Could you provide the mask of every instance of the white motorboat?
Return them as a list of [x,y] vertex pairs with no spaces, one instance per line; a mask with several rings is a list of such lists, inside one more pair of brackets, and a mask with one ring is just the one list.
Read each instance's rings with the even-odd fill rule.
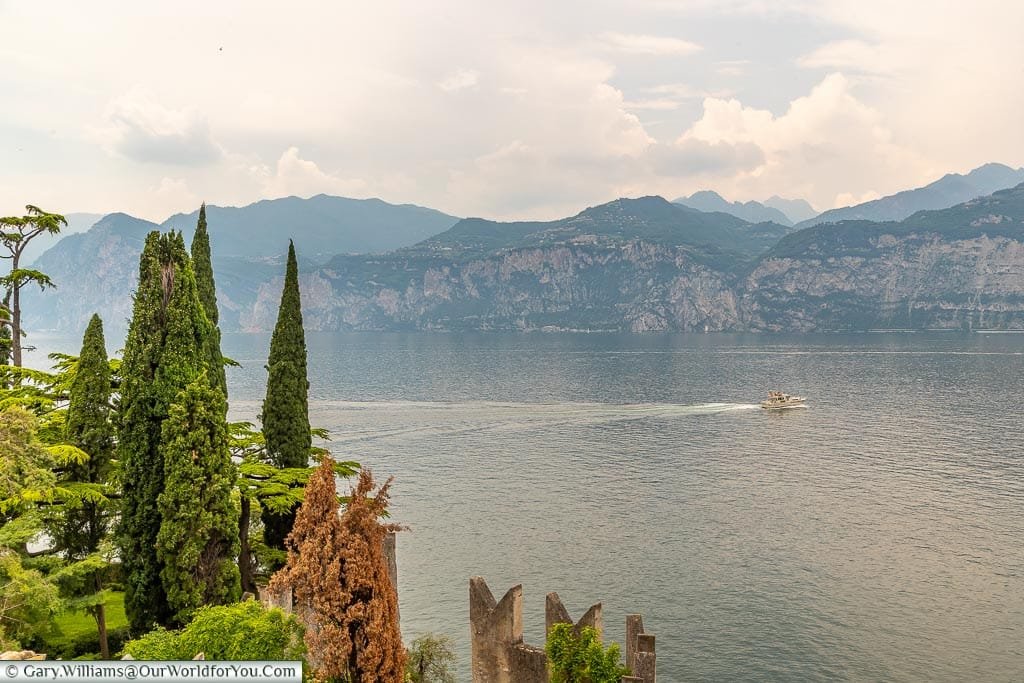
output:
[[765,409],[785,409],[805,406],[806,398],[798,396],[794,396],[778,391],[769,391],[767,400],[761,402],[760,406]]

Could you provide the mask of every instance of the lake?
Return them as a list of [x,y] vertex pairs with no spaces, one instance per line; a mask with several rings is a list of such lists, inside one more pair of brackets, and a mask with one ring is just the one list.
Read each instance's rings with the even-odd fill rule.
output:
[[[557,591],[575,619],[592,603],[603,602],[606,641],[623,642],[625,614],[642,613],[647,631],[656,634],[660,681],[1021,680],[1024,659],[1024,335],[944,333],[828,335],[545,335],[367,334],[309,334],[311,423],[330,430],[333,455],[368,465],[379,478],[394,476],[392,518],[411,527],[399,537],[400,608],[406,640],[427,631],[452,635],[458,646],[460,680],[469,680],[468,579],[485,576],[497,599],[516,583],[523,583],[526,641],[543,645],[545,593]],[[225,334],[224,351],[244,366],[229,371],[232,418],[255,418],[263,396],[268,335]],[[809,397],[808,408],[768,413],[755,406],[771,388]]]

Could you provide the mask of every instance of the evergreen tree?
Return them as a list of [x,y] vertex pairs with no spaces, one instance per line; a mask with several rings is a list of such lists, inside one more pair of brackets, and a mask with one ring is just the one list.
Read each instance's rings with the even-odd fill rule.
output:
[[[261,416],[268,458],[278,468],[303,468],[308,466],[312,441],[308,413],[307,357],[302,318],[297,264],[294,245],[290,242],[283,290],[276,325],[272,336],[267,367],[268,375],[267,391]],[[272,547],[281,548],[293,524],[295,514],[281,515],[266,512],[263,516],[265,528],[265,542]]]
[[[118,454],[122,466],[124,486],[119,541],[125,591],[125,608],[132,630],[139,633],[150,629],[154,623],[169,624],[172,614],[161,580],[162,562],[157,553],[157,537],[161,524],[158,499],[164,488],[163,451],[160,447],[163,423],[180,392],[208,368],[207,355],[211,326],[199,300],[193,271],[180,233],[161,234],[153,231],[147,237],[140,261],[140,277],[123,357],[119,425]],[[194,482],[198,489],[205,482]]]
[[162,565],[161,574],[168,601],[178,625],[186,623],[197,608],[204,605],[223,604],[237,600],[240,593],[239,570],[234,560],[238,550],[238,511],[231,498],[236,474],[228,448],[228,432],[225,420],[226,404],[223,394],[209,386],[205,376],[200,376],[180,393],[162,427],[162,451],[164,471],[164,489],[157,502],[162,521],[157,538],[157,556]]
[[[88,324],[70,388],[64,440],[89,455],[87,462],[70,465],[62,475],[69,481],[90,484],[105,484],[108,480],[114,448],[114,427],[111,421],[111,371],[107,356],[101,319],[95,313]],[[109,501],[85,499],[79,506],[68,506],[58,518],[56,526],[51,532],[55,544],[69,561],[80,563],[76,585],[78,597],[90,603],[86,608],[96,621],[102,657],[109,657],[103,587],[107,565],[98,557],[88,558],[97,552],[108,531],[111,513]]]
[[223,357],[220,345],[220,332],[218,324],[219,319],[209,237],[207,227],[205,203],[201,206],[196,230],[191,245],[192,262],[199,297],[206,315],[213,327],[208,350],[211,384],[227,395],[227,388]]
[[[86,329],[79,358],[70,389],[64,441],[79,448],[90,457],[85,463],[72,465],[66,475],[70,481],[97,484],[107,482],[114,450],[114,427],[111,421],[111,373],[105,346],[102,322],[98,315],[93,315]],[[85,501],[80,509],[68,510],[54,540],[70,559],[77,560],[96,551],[107,530],[108,518],[103,506]]]

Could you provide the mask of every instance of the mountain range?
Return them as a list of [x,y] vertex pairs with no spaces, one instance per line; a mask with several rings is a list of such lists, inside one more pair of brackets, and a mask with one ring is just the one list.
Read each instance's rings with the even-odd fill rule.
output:
[[727,213],[752,223],[772,222],[789,227],[801,219],[791,217],[786,211],[793,212],[795,216],[802,216],[806,217],[816,215],[812,207],[804,200],[785,200],[776,196],[769,200],[775,202],[777,206],[771,206],[756,201],[738,202],[729,202],[714,191],[705,190],[696,192],[687,197],[677,198],[672,202],[705,212],[718,212]]
[[990,163],[979,167],[964,175],[951,173],[923,187],[899,193],[853,206],[829,210],[795,225],[800,229],[823,223],[835,223],[846,220],[900,221],[919,211],[942,209],[1019,184],[1024,181],[1024,168],[1015,169],[1002,164]]
[[[206,207],[222,317],[227,317],[225,329],[230,329],[241,308],[249,303],[257,285],[276,276],[291,238],[297,243],[303,268],[312,268],[338,253],[386,251],[414,244],[453,225],[458,219],[434,210],[412,205],[392,205],[377,199],[360,200],[318,195],[308,199],[292,197],[262,201],[243,207]],[[198,209],[190,214],[177,214],[158,224],[117,212],[101,218],[86,232],[67,235],[35,260],[34,266],[50,275],[58,288],[54,291],[23,290],[26,324],[37,328],[82,330],[93,312],[100,312],[108,323],[120,327],[130,316],[132,301],[124,293],[134,291],[139,257],[147,232],[155,230],[179,229],[190,244],[198,217]]]
[[[225,256],[257,258],[279,255],[287,250],[287,240],[292,239],[301,244],[303,253],[306,257],[325,259],[339,253],[367,253],[387,251],[416,243],[450,228],[458,219],[435,210],[410,204],[396,205],[377,199],[351,199],[320,194],[308,199],[293,197],[262,201],[243,207],[207,206],[208,223],[217,227],[210,232],[211,250]],[[173,215],[161,224],[162,229],[178,229],[190,241],[198,219],[198,208],[191,213]]]
[[[901,221],[843,221],[796,229],[779,223],[748,221],[725,212],[704,212],[655,197],[616,200],[556,221],[504,223],[475,218],[461,220],[421,207],[327,197],[273,200],[235,209],[207,207],[223,329],[263,332],[273,328],[282,279],[282,257],[289,238],[294,238],[299,252],[305,322],[308,329],[655,330],[797,330],[881,327],[1024,327],[1024,250],[1024,185],[939,210],[915,213]],[[25,291],[26,328],[81,330],[94,310],[115,326],[127,321],[142,242],[147,231],[172,226],[191,236],[196,214],[173,216],[161,226],[122,214],[110,214],[84,233],[67,236],[38,259],[37,267],[50,274],[60,289],[41,294]],[[990,164],[962,177],[976,183],[1010,175]],[[934,200],[933,186],[900,195]]]

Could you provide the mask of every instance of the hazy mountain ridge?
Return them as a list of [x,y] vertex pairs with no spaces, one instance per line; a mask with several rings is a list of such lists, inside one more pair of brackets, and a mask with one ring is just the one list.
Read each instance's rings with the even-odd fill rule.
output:
[[706,212],[717,212],[726,213],[752,223],[773,222],[786,227],[790,227],[795,223],[784,211],[753,200],[741,203],[737,201],[729,202],[714,191],[705,190],[696,192],[687,197],[676,198],[673,203]]
[[767,207],[777,209],[785,214],[793,224],[796,224],[813,218],[820,214],[810,203],[803,199],[787,199],[774,195],[762,203]]
[[[367,253],[388,251],[419,242],[454,225],[459,219],[432,209],[409,204],[395,205],[376,199],[351,199],[320,194],[307,199],[293,197],[261,201],[242,207],[206,206],[212,253],[221,255],[259,258],[284,253],[287,249],[287,241],[290,236],[309,258],[328,258],[340,252]],[[198,208],[190,214],[175,214],[161,224],[164,229],[174,228],[182,231],[189,242],[198,220]]]
[[[428,239],[385,253],[300,259],[306,327],[312,330],[729,330],[763,331],[924,327],[969,327],[1024,328],[1024,184],[946,209],[918,212],[901,222],[846,221],[795,231],[774,223],[752,224],[725,213],[705,213],[654,197],[614,200],[557,221],[502,223],[476,218],[464,219]],[[126,321],[143,238],[156,225],[114,213],[84,235],[71,236],[46,254],[40,264],[62,288],[26,300],[26,319],[30,327],[80,330],[93,311]],[[282,278],[280,255],[254,257],[217,254],[213,258],[224,330],[267,331],[273,327]],[[219,229],[211,217],[211,235]]]
[[989,163],[975,169],[964,175],[953,173],[923,187],[904,191],[885,197],[853,206],[829,210],[812,219],[799,223],[794,227],[801,229],[824,223],[835,223],[846,220],[901,221],[919,211],[944,209],[997,191],[1015,186],[1024,181],[1024,168],[1014,169],[1002,164]]
[[[568,329],[625,329],[637,331],[685,328],[701,325],[733,326],[737,318],[731,286],[733,268],[769,248],[787,229],[773,224],[753,225],[725,213],[707,213],[671,204],[659,196],[620,200],[586,209],[575,216],[551,222],[503,223],[467,218],[445,232],[411,248],[369,257],[338,255],[318,271],[302,276],[305,322],[316,329],[471,329],[494,330]],[[258,330],[273,326],[274,296],[281,283],[274,281],[262,286],[251,317],[240,320],[243,329]],[[705,290],[710,295],[693,300],[682,295]]]
[[157,224],[120,213],[106,215],[86,232],[68,235],[38,258],[34,266],[51,276],[57,289],[40,292],[38,288],[28,287],[22,291],[26,329],[57,329],[82,331],[93,313],[98,311],[108,324],[117,327],[123,325],[130,318],[133,302],[130,293],[134,291],[138,277],[139,259],[147,233],[161,228]]
[[[658,219],[666,211],[657,199],[621,200],[587,210],[573,218],[542,224],[516,224],[514,229],[500,233],[498,224],[470,219],[424,244],[379,257],[337,257],[324,267],[303,277],[303,296],[310,326],[327,330],[474,330],[759,331],[945,327],[1024,328],[1024,189],[1024,185],[947,209],[919,213],[901,223],[845,222],[791,233],[756,260],[708,243],[702,224],[668,232]],[[272,322],[274,287],[267,287],[260,295],[262,316],[248,319],[248,329],[266,329]],[[615,224],[608,216],[631,216],[631,222]]]
[[[379,251],[411,245],[454,224],[458,219],[431,209],[410,205],[392,205],[376,199],[360,200],[318,195],[307,200],[294,197],[259,202],[243,207],[207,207],[212,253],[224,329],[233,329],[244,309],[252,303],[259,285],[275,276],[281,269],[289,238],[295,239],[300,255],[300,267],[310,270],[339,252]],[[119,213],[105,216],[86,232],[66,235],[36,259],[35,266],[51,276],[58,289],[44,293],[28,288],[23,292],[26,325],[38,329],[83,330],[91,314],[98,312],[112,325],[121,325],[130,315],[139,259],[146,234],[152,230],[179,229],[189,244],[198,218],[197,212],[172,216],[161,225]]]
[[102,214],[88,213],[70,213],[65,215],[68,224],[62,228],[61,233],[54,235],[42,233],[28,243],[22,255],[22,266],[31,266],[40,255],[67,236],[84,232],[89,229],[104,217]]
[[822,225],[787,236],[758,261],[740,285],[740,307],[744,312],[744,328],[768,330],[864,329],[875,328],[967,328],[1024,329],[1024,184],[942,210],[920,212],[901,222],[848,221],[832,225]]

